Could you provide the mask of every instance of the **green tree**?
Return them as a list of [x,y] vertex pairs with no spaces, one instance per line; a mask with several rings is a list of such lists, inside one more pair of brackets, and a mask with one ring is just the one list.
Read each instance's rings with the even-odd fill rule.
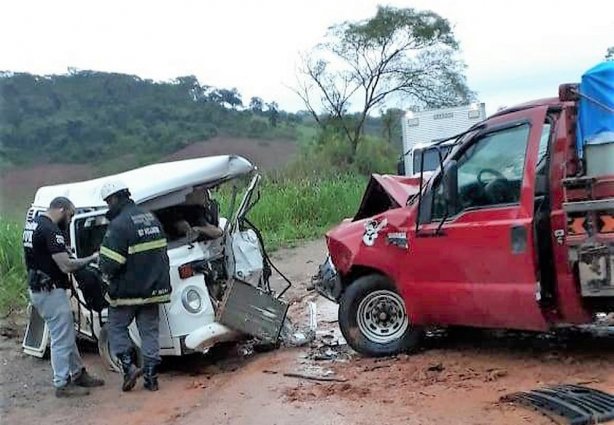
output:
[[[303,56],[303,65],[295,93],[299,95],[314,118],[322,127],[332,122],[343,132],[355,153],[364,128],[365,121],[373,108],[383,104],[392,96],[402,96],[428,107],[441,107],[461,104],[473,101],[474,95],[468,88],[464,74],[464,63],[457,57],[458,45],[449,22],[432,11],[420,11],[410,8],[399,8],[379,6],[375,17],[356,22],[346,22],[329,28],[326,41],[318,45],[308,54]],[[347,113],[350,107],[361,111],[353,118]]]
[[392,146],[402,143],[402,131],[401,120],[406,111],[396,108],[390,108],[382,112],[381,117],[383,138]]
[[123,161],[122,157],[133,157],[132,161],[153,161],[193,142],[205,140],[219,134],[245,136],[257,133],[261,137],[281,137],[279,132],[272,132],[266,118],[249,111],[237,111],[242,106],[241,95],[237,89],[219,89],[201,84],[194,76],[183,76],[167,82],[156,82],[129,75],[71,69],[69,74],[41,76],[24,73],[0,72],[0,165],[55,161],[87,163],[103,162],[130,166],[130,160]]
[[270,123],[272,127],[277,127],[280,115],[279,110],[279,106],[276,102],[272,101],[274,102],[267,103],[267,115]]
[[258,97],[253,97],[250,99],[249,108],[250,110],[255,113],[261,113],[263,110],[264,106],[264,102],[262,98]]

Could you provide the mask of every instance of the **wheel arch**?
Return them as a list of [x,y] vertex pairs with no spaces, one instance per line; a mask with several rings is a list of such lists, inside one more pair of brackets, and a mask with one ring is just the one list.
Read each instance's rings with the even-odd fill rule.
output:
[[362,277],[370,275],[379,275],[385,277],[391,281],[397,287],[395,280],[391,276],[376,268],[367,266],[359,265],[354,265],[348,272],[342,276],[341,280],[342,284],[341,296],[345,291],[353,282]]

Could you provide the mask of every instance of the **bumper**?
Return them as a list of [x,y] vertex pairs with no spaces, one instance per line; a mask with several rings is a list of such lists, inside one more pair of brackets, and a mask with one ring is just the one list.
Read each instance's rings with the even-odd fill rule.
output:
[[217,322],[214,322],[197,329],[186,336],[185,341],[185,346],[189,349],[204,349],[209,348],[218,343],[237,339],[241,334]]
[[319,266],[318,274],[312,278],[312,283],[316,291],[321,295],[337,303],[340,298],[343,289],[341,279],[337,272],[329,256],[326,261]]

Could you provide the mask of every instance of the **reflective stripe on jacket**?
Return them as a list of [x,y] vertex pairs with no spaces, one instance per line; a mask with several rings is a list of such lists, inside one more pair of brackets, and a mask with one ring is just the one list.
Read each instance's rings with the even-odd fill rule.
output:
[[110,283],[107,298],[111,306],[148,304],[155,303],[162,303],[170,301],[171,287],[169,273],[169,261],[166,249],[167,241],[161,224],[153,214],[137,206],[130,200],[126,200],[118,209],[108,227],[100,249],[100,269]]

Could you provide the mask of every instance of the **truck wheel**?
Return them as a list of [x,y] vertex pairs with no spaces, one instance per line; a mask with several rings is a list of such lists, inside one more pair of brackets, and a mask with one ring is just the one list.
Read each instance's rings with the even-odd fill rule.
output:
[[[111,355],[111,352],[107,325],[105,323],[100,330],[100,333],[98,337],[98,349],[100,355],[109,368],[111,370],[118,373],[122,373],[121,362],[115,356]],[[143,363],[142,354],[140,349],[133,341],[134,355],[135,359],[134,360],[137,367],[141,368]]]
[[398,293],[393,283],[386,277],[379,275],[369,275],[356,279],[346,290],[340,302],[339,313],[339,323],[342,334],[350,346],[356,351],[366,356],[377,357],[387,356],[414,350],[419,345],[423,332],[422,328],[412,325],[406,313],[404,301]]

